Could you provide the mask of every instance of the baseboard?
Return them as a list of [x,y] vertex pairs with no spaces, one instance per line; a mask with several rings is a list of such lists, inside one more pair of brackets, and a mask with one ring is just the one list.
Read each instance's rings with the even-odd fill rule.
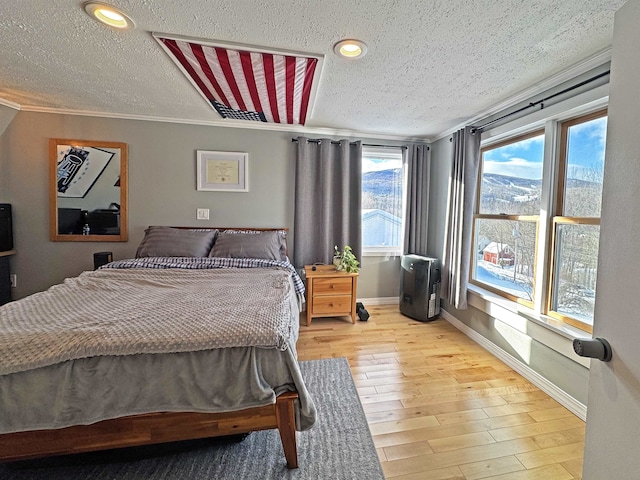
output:
[[378,297],[376,298],[358,298],[357,301],[362,302],[365,306],[374,305],[384,305],[399,304],[399,297]]
[[587,406],[583,404],[538,373],[506,352],[502,349],[446,311],[441,309],[440,316],[514,370],[584,421],[586,421]]

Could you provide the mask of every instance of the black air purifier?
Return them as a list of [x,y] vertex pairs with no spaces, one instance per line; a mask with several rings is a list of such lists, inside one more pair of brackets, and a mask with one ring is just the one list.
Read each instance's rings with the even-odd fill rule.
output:
[[12,214],[11,205],[12,204],[0,203],[0,252],[5,251],[13,250]]
[[441,280],[439,259],[410,254],[402,256],[401,265],[402,269],[401,274],[400,303],[399,308],[401,313],[416,320],[423,321],[431,321],[440,314],[440,284]]

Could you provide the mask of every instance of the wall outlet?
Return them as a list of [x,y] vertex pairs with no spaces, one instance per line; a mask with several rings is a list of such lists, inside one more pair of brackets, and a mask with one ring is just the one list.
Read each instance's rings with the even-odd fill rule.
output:
[[17,274],[11,274],[10,277],[10,283],[12,288],[16,288],[17,286]]
[[197,208],[197,212],[196,219],[199,220],[209,220],[209,209],[205,208]]

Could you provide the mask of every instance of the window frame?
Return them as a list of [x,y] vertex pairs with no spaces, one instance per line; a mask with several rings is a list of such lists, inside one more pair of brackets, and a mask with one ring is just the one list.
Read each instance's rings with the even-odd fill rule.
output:
[[[362,146],[362,159],[364,160],[365,156],[379,156],[377,158],[400,159],[402,181],[400,194],[401,206],[400,244],[397,246],[364,246],[364,234],[362,237],[362,256],[376,257],[391,256],[400,256],[403,252],[406,209],[407,184],[406,157],[403,146]],[[361,205],[361,223],[362,221],[362,213],[363,209]]]
[[[556,264],[557,260],[558,228],[562,225],[600,225],[600,217],[565,216],[563,210],[566,200],[565,182],[568,165],[568,148],[569,128],[599,118],[608,116],[608,108],[605,98],[588,106],[578,104],[565,110],[556,109],[554,113],[545,116],[535,115],[537,119],[526,124],[522,122],[515,122],[513,128],[503,126],[489,132],[489,137],[482,143],[473,220],[471,265],[469,271],[469,283],[478,288],[477,293],[482,296],[482,290],[519,305],[514,310],[542,323],[562,330],[561,325],[576,332],[593,333],[593,326],[575,318],[552,310]],[[529,302],[513,295],[473,279],[475,266],[476,226],[477,218],[513,220],[523,219],[527,216],[511,215],[496,215],[480,214],[481,185],[483,172],[484,151],[501,147],[540,134],[544,134],[542,193],[536,235],[533,302]]]
[[555,207],[550,218],[551,225],[549,232],[550,236],[548,249],[549,253],[548,260],[546,298],[543,313],[551,317],[588,333],[593,333],[593,326],[578,319],[553,310],[554,292],[555,284],[557,279],[556,264],[558,253],[558,229],[560,225],[595,225],[600,226],[601,217],[583,217],[564,215],[564,208],[566,201],[566,178],[568,166],[569,134],[569,129],[573,126],[579,125],[599,118],[608,117],[608,109],[604,108],[585,114],[579,115],[558,123],[557,127],[560,132],[559,149],[557,156],[557,180],[555,190]]
[[[482,182],[484,171],[484,152],[496,149],[541,135],[545,136],[545,129],[538,127],[530,131],[514,135],[495,142],[488,142],[480,148],[480,161],[477,180],[472,229],[472,264],[469,270],[469,282],[504,298],[533,309],[535,302],[536,290],[540,287],[536,284],[537,278],[537,257],[539,249],[538,247],[540,231],[540,215],[485,214],[480,213],[482,189]],[[532,293],[532,300],[527,300],[494,287],[478,280],[473,277],[477,264],[477,255],[475,247],[476,231],[476,225],[479,220],[483,220],[518,221],[535,223],[534,256],[534,268],[533,277],[534,281]]]

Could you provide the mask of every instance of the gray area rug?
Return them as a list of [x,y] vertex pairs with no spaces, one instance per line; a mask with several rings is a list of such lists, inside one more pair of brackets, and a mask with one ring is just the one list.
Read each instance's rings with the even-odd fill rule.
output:
[[212,439],[60,457],[0,465],[0,478],[20,480],[68,479],[97,480],[142,479],[146,480],[175,479],[289,479],[373,480],[384,478],[362,407],[345,358],[301,362],[302,373],[318,410],[318,419],[312,429],[306,432],[298,432],[298,452],[300,468],[293,470],[287,470],[279,436],[276,430],[254,432],[234,443],[228,440]]

